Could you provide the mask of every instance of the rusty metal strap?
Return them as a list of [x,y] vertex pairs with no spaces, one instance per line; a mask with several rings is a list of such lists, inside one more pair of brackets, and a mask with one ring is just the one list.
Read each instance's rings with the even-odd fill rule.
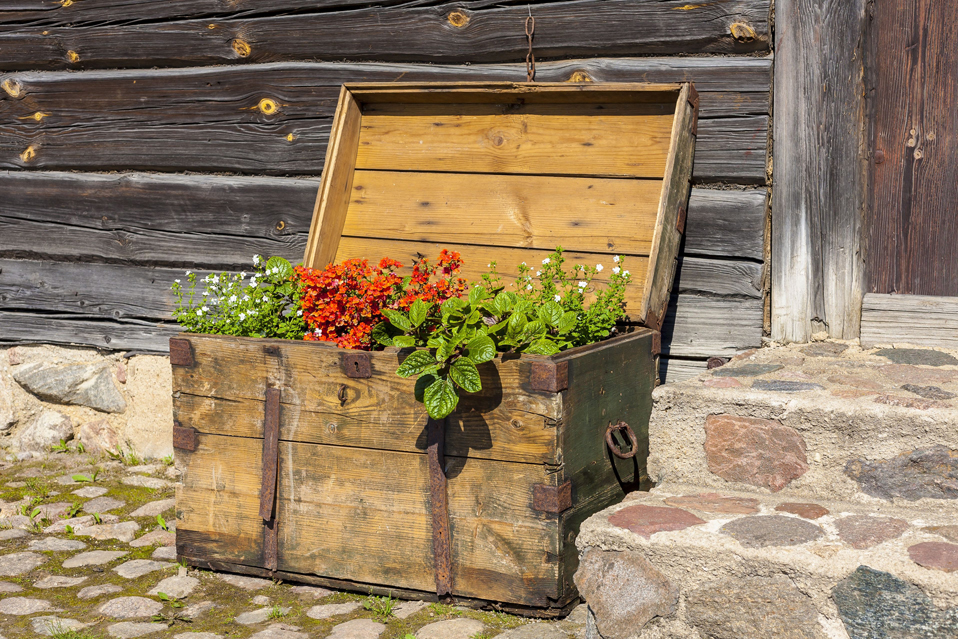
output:
[[281,390],[269,387],[266,392],[262,462],[262,478],[259,515],[264,520],[263,543],[263,558],[264,568],[273,571],[277,569],[278,561],[278,536],[275,505],[278,470],[278,444]]
[[444,469],[444,440],[445,420],[436,420],[429,418],[427,427],[428,461],[435,576],[437,596],[443,597],[452,593],[452,570],[451,539],[448,512],[447,480]]

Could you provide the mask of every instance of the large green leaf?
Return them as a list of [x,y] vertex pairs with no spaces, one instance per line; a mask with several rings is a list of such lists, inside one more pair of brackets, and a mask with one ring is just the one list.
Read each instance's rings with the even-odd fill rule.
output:
[[437,361],[443,361],[447,360],[451,357],[462,340],[462,335],[458,333],[450,337],[444,337],[442,342],[437,349],[436,357]]
[[412,304],[409,311],[409,319],[413,327],[419,327],[424,322],[428,315],[431,305],[418,298]]
[[401,335],[393,338],[391,344],[397,347],[404,348],[412,347],[416,346],[416,338],[412,336]]
[[400,365],[397,370],[397,374],[402,377],[408,377],[420,374],[429,367],[435,365],[436,361],[434,356],[428,351],[424,350],[418,350],[411,353]]
[[558,323],[557,327],[560,333],[565,333],[571,330],[575,327],[577,319],[575,311],[569,311],[564,313]]
[[563,315],[563,310],[561,306],[554,301],[550,301],[540,307],[538,313],[540,320],[550,327],[557,327]]
[[381,322],[374,326],[371,332],[371,337],[378,343],[384,346],[394,346],[393,338],[390,334],[387,328],[387,322]]
[[412,328],[412,324],[410,320],[405,314],[400,311],[389,309],[384,309],[382,312],[393,326],[404,332],[408,331]]
[[477,364],[483,363],[492,360],[496,354],[496,349],[495,344],[491,338],[486,335],[477,335],[467,343],[466,348],[470,358]]
[[293,268],[288,260],[278,256],[275,256],[268,259],[266,263],[266,270],[275,272],[268,276],[283,280],[287,279],[293,275]]
[[444,319],[449,316],[456,313],[468,305],[465,301],[459,298],[449,298],[442,303],[441,308],[441,312]]
[[459,398],[453,384],[448,380],[437,377],[436,381],[426,388],[424,392],[424,404],[430,417],[434,419],[440,419],[444,418],[453,412],[458,404]]
[[510,311],[514,306],[516,297],[515,294],[507,291],[502,291],[494,298],[493,306],[498,314],[501,315]]
[[450,376],[453,382],[454,382],[468,392],[473,393],[477,392],[481,390],[481,382],[480,375],[475,363],[469,357],[459,357],[450,365]]
[[531,341],[536,338],[545,334],[547,330],[546,326],[542,321],[537,319],[527,323],[523,328],[521,332],[521,341]]
[[527,347],[523,349],[523,352],[533,354],[550,356],[560,352],[561,349],[551,340],[547,338],[541,338],[534,341]]
[[470,289],[468,297],[469,303],[475,305],[487,298],[488,296],[487,290],[482,286],[475,286]]

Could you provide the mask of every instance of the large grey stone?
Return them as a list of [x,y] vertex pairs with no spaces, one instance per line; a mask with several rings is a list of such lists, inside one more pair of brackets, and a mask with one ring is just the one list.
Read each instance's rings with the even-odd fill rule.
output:
[[919,588],[888,573],[875,570],[865,566],[859,566],[857,570],[833,588],[832,596],[850,639],[900,638],[905,639],[944,639],[958,636],[958,608],[942,610]]
[[862,491],[869,495],[889,500],[898,497],[913,501],[923,498],[942,499],[958,499],[958,450],[951,450],[941,444],[930,448],[907,451],[892,459],[873,461],[854,459],[847,462],[844,471],[846,475],[858,483]]
[[40,589],[46,589],[68,587],[72,587],[83,583],[87,578],[86,576],[78,577],[70,577],[58,575],[52,575],[35,582],[34,587]]
[[71,493],[83,498],[90,499],[98,497],[107,493],[108,489],[104,487],[92,486],[89,486],[73,491]]
[[116,639],[132,639],[162,631],[167,630],[168,626],[164,623],[142,622],[121,622],[107,626],[107,633]]
[[377,639],[387,627],[384,624],[376,622],[370,619],[354,619],[335,626],[326,639]]
[[123,619],[149,617],[158,613],[163,609],[163,604],[154,600],[142,597],[133,596],[114,598],[113,599],[101,605],[98,610],[101,614],[112,617]]
[[606,639],[625,639],[635,634],[655,617],[665,617],[674,613],[678,600],[678,589],[642,555],[634,551],[605,551],[589,547],[581,556],[578,569],[574,576],[574,582],[594,613],[598,629]]
[[23,537],[28,535],[27,531],[17,528],[9,528],[11,529],[0,530],[0,541],[5,541]]
[[17,584],[6,582],[0,581],[0,593],[7,593],[20,592],[23,590],[22,587]]
[[485,627],[482,623],[476,620],[467,618],[457,618],[448,620],[440,621],[426,625],[415,633],[416,639],[470,639],[475,635],[483,631]]
[[94,565],[100,565],[108,563],[129,554],[128,552],[118,551],[107,551],[98,550],[94,551],[90,551],[78,554],[66,560],[62,564],[64,568],[75,568]]
[[104,513],[121,507],[125,505],[125,502],[111,497],[102,496],[89,500],[83,504],[83,510],[88,513]]
[[308,635],[306,633],[300,632],[298,628],[286,624],[278,623],[270,626],[266,629],[251,635],[248,639],[307,639]]
[[426,608],[428,604],[423,601],[403,601],[394,608],[392,612],[393,616],[399,619],[405,619],[413,615]]
[[149,517],[153,518],[175,507],[176,500],[172,498],[147,503],[137,509],[130,514],[131,517]]
[[724,366],[712,371],[712,377],[752,377],[762,375],[782,369],[784,366],[777,364],[746,364],[742,365]]
[[150,532],[134,540],[129,542],[131,547],[140,547],[150,545],[173,546],[175,543],[175,533],[165,530],[159,529]]
[[891,348],[887,349],[882,349],[874,353],[874,355],[884,357],[897,364],[939,366],[958,365],[958,359],[946,353],[929,349],[920,349]]
[[111,372],[107,366],[98,363],[51,365],[38,362],[20,367],[13,374],[14,379],[26,390],[39,398],[48,402],[86,406],[103,412],[116,413],[123,412],[126,408],[126,402],[113,382]]
[[686,596],[686,610],[690,623],[705,637],[712,639],[739,639],[747,637],[766,637],[778,639],[820,639],[823,635],[817,620],[818,614],[812,601],[786,579],[752,578],[722,580],[689,592]]
[[77,595],[78,599],[83,600],[92,599],[107,594],[112,594],[123,590],[120,586],[112,584],[102,584],[104,585],[90,586],[86,587],[80,590]]
[[[312,586],[294,586],[289,589],[290,592],[297,595],[304,596],[314,599],[318,599],[326,597],[332,594],[332,591],[320,587]],[[406,603],[413,603],[411,602],[403,602]]]
[[[66,532],[66,527],[69,526],[74,529],[74,534],[78,528],[85,526],[89,527],[95,525],[95,520],[92,514],[64,520],[60,520],[43,529],[43,532],[47,534],[54,534]],[[105,524],[117,522],[119,519],[116,515],[104,514],[100,517],[101,522]]]
[[134,540],[136,531],[140,529],[139,524],[133,521],[125,521],[118,523],[105,523],[96,525],[81,525],[74,527],[74,534],[77,536],[89,536],[95,539],[102,540],[106,540],[115,539],[124,542],[130,542]]
[[24,574],[32,570],[47,561],[47,557],[31,552],[19,552],[6,555],[0,556],[0,576],[16,576]]
[[819,526],[798,518],[775,515],[769,516],[747,516],[731,521],[720,528],[719,532],[733,537],[743,546],[749,548],[762,548],[772,546],[790,546],[802,544],[819,538],[825,534]]
[[151,556],[152,559],[160,561],[175,561],[177,558],[177,552],[175,546],[160,546],[154,550]]
[[191,594],[200,583],[198,579],[187,576],[181,576],[177,575],[162,580],[152,589],[147,594],[155,596],[162,592],[170,597],[178,599],[186,597]]
[[348,614],[360,608],[360,603],[356,602],[344,602],[346,603],[318,605],[312,607],[306,612],[307,616],[313,619],[326,619],[335,616]]
[[31,541],[28,547],[30,550],[41,551],[51,551],[55,552],[74,551],[81,550],[86,548],[86,544],[78,540],[62,539],[54,537],[47,537],[47,538]]
[[787,380],[756,380],[752,385],[753,390],[759,390],[777,392],[799,392],[824,389],[821,385],[815,383]]
[[497,635],[497,639],[568,639],[568,634],[559,630],[556,626],[548,623],[532,623],[505,632]]
[[42,636],[50,636],[57,635],[61,636],[66,632],[80,630],[92,624],[81,622],[75,619],[63,618],[55,616],[43,616],[30,619],[33,632]]
[[16,615],[17,616],[27,615],[55,610],[50,602],[44,600],[22,597],[7,597],[0,600],[0,614]]
[[215,607],[215,604],[211,601],[204,601],[192,604],[181,610],[181,615],[189,619],[195,619],[204,614]]
[[119,575],[127,579],[135,579],[151,572],[164,569],[172,566],[173,564],[144,559],[133,559],[112,569]]
[[[272,607],[266,607],[260,609],[243,613],[236,616],[234,620],[237,623],[244,625],[253,625],[265,622],[269,617],[272,611]],[[280,609],[284,614],[288,613],[289,609]]]
[[56,445],[61,441],[67,441],[73,438],[73,427],[71,419],[67,416],[53,410],[45,409],[24,429],[17,436],[19,448],[24,451],[49,451],[51,446]]

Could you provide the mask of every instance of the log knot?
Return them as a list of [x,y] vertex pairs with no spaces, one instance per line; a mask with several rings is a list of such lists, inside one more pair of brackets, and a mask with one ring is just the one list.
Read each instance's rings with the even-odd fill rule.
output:
[[585,71],[581,70],[575,70],[566,81],[571,83],[594,82],[593,78]]
[[730,25],[730,31],[733,38],[739,42],[745,43],[754,41],[757,37],[757,34],[754,28],[749,24],[741,22],[737,22]]
[[238,56],[244,58],[248,57],[251,53],[251,48],[249,44],[245,41],[241,39],[234,39],[231,43],[231,47]]
[[31,161],[35,158],[37,154],[36,149],[33,145],[29,145],[19,156],[20,160],[25,163]]
[[456,10],[449,13],[447,17],[448,22],[453,26],[457,28],[464,28],[470,21],[470,17],[461,10]]
[[80,57],[78,53],[73,50],[69,50],[66,55],[68,60],[72,63],[76,63],[80,61]]

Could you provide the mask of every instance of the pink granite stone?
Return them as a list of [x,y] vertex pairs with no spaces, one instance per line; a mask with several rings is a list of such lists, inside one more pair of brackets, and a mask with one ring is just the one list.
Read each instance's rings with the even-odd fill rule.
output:
[[892,406],[905,407],[920,410],[928,410],[934,408],[940,408],[947,407],[947,405],[935,400],[931,400],[919,398],[906,397],[884,394],[877,397],[873,400],[874,402]]
[[825,515],[829,514],[830,510],[820,505],[812,503],[782,503],[775,507],[775,511],[784,512],[797,515],[806,519],[817,519]]
[[709,471],[729,481],[740,482],[768,488],[773,492],[779,491],[808,470],[805,442],[798,432],[775,421],[755,418],[730,415],[709,415],[706,420],[705,428],[706,438],[704,445]]
[[845,542],[857,549],[866,549],[892,539],[900,537],[909,526],[907,522],[901,519],[860,515],[853,515],[837,520],[835,524],[839,537]]
[[958,568],[958,545],[942,542],[923,542],[908,548],[910,558],[917,564],[929,568],[949,572],[955,572]]
[[660,532],[681,530],[696,525],[705,523],[705,521],[684,510],[677,508],[643,505],[635,505],[620,510],[609,517],[609,523],[616,526],[627,529],[636,534],[649,538],[654,534]]
[[925,368],[911,365],[899,364],[890,364],[879,367],[880,372],[887,378],[899,384],[911,383],[936,385],[950,383],[958,378],[958,371],[932,368]]

